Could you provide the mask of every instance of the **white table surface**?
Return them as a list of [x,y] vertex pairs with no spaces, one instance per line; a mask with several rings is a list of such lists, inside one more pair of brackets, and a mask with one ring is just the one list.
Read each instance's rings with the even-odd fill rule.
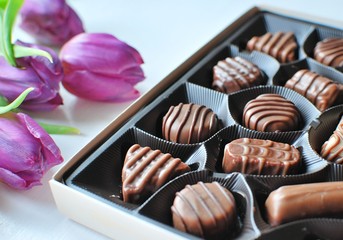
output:
[[[163,1],[153,0],[148,1],[142,0],[68,0],[69,4],[76,10],[83,21],[87,32],[106,32],[112,34],[136,48],[142,55],[145,61],[144,68],[146,79],[137,85],[137,89],[143,94],[149,90],[162,79],[228,25],[253,6],[266,6],[293,12],[300,12],[299,17],[305,16],[307,18],[313,16],[319,21],[343,28],[342,8],[343,2],[339,0],[292,0],[284,1],[264,0],[244,1],[222,0],[167,0]],[[67,218],[58,211],[51,193],[48,182],[56,171],[62,166],[62,164],[50,170],[42,180],[42,185],[27,191],[15,191],[0,183],[0,239],[71,240],[77,239],[90,240],[102,240],[106,237]],[[55,135],[53,137],[59,147],[66,162],[102,130],[131,103],[100,103],[79,99],[66,92],[62,87],[61,93],[64,99],[64,105],[49,113],[31,114],[35,119],[51,123],[77,126],[83,134],[77,136]],[[30,41],[29,37],[17,29],[14,36],[20,39]]]

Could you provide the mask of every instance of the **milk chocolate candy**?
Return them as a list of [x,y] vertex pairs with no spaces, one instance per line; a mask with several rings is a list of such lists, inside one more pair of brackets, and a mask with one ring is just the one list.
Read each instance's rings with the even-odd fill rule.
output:
[[322,146],[320,155],[327,160],[338,164],[343,164],[343,115],[336,129],[327,141]]
[[283,186],[272,192],[268,197],[265,203],[266,213],[268,221],[271,226],[277,226],[284,223],[307,218],[330,217],[342,217],[343,211],[343,181],[337,182],[327,182],[291,185]]
[[192,104],[193,103],[187,104],[180,103],[178,106],[174,106],[170,107],[168,113],[163,117],[162,124],[162,134],[165,139],[173,142],[186,144],[197,143],[205,140],[214,134],[218,129],[218,125],[219,123],[217,115],[210,109],[202,105]]
[[139,144],[135,144],[129,148],[126,155],[122,172],[122,186],[123,202],[139,203],[145,200],[158,189],[167,182],[175,177],[184,173],[190,171],[190,167],[178,158],[173,158],[170,153],[165,154],[158,150],[153,150],[148,147],[142,147]]
[[225,146],[224,154],[222,163],[223,171],[227,173],[236,172],[241,172],[246,174],[267,175],[285,175],[297,173],[301,162],[301,154],[296,148],[286,143],[282,143],[269,140],[245,138],[241,138],[232,141]]
[[319,62],[329,66],[336,67],[342,67],[343,65],[343,38],[327,38],[317,43],[314,49],[314,58]]
[[192,234],[205,239],[228,239],[233,233],[235,226],[237,217],[235,200],[231,192],[222,186],[218,182],[206,183],[200,182],[194,185],[187,185],[184,189],[177,193],[171,208],[174,227],[181,231]]
[[259,37],[255,36],[249,40],[247,44],[247,48],[249,51],[256,50],[267,54],[277,59],[281,63],[285,63],[296,60],[297,43],[296,43],[294,35],[292,32],[277,32],[273,34],[268,32],[263,35]]
[[290,101],[278,94],[263,94],[254,99],[249,101],[245,106],[243,112],[243,119],[242,121],[244,126],[250,129],[259,131],[264,132],[279,132],[299,130],[298,129],[302,121],[301,115],[298,110],[296,106]]
[[229,58],[229,57],[224,60],[218,62],[216,66],[213,67],[213,79],[212,88],[218,91],[226,93],[231,93],[247,88],[259,85],[261,84],[263,78],[261,72],[257,66],[246,60],[238,56],[234,58]]
[[306,69],[303,69],[296,72],[291,79],[286,82],[285,87],[289,88],[299,93],[305,97],[317,107],[321,111],[323,111],[329,107],[332,106],[336,99],[339,94],[339,89],[338,85],[330,79],[325,77]]

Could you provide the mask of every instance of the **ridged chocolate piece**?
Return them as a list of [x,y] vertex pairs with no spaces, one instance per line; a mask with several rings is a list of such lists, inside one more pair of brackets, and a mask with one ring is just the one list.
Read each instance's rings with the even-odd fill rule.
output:
[[261,72],[257,66],[246,60],[238,56],[234,58],[227,58],[218,62],[216,66],[213,67],[213,77],[212,88],[218,91],[226,93],[231,93],[247,88],[255,86],[260,85],[263,79]]
[[124,202],[136,203],[140,203],[145,200],[158,189],[167,182],[175,177],[184,173],[190,171],[190,167],[178,158],[173,158],[170,153],[165,154],[158,150],[153,150],[148,147],[142,147],[137,144],[135,144],[129,148],[126,155],[122,172],[122,193]]
[[327,38],[317,43],[314,49],[314,58],[319,62],[329,66],[336,67],[342,67],[343,65],[343,38]]
[[341,217],[343,213],[343,182],[327,182],[303,184],[295,185],[283,186],[272,192],[268,197],[265,203],[267,218],[271,226],[276,226],[285,223],[306,218],[323,217]]
[[163,118],[162,123],[162,135],[166,140],[178,143],[188,144],[197,143],[205,140],[214,134],[218,129],[218,125],[219,123],[217,115],[210,109],[202,105],[191,104],[185,104],[181,103],[177,106],[172,106],[167,113]]
[[224,154],[222,163],[223,171],[227,173],[236,172],[241,172],[246,174],[267,175],[280,175],[297,174],[301,161],[301,154],[296,148],[288,144],[269,140],[245,138],[241,138],[232,141],[225,146]]
[[336,128],[336,129],[327,141],[323,144],[320,155],[327,160],[338,164],[343,164],[343,115],[339,123]]
[[299,93],[304,96],[310,101],[321,111],[323,111],[334,104],[339,93],[339,89],[338,85],[330,79],[325,77],[306,69],[303,69],[296,72],[291,79],[286,82],[285,87],[289,88]]
[[291,131],[298,130],[302,120],[301,115],[298,110],[296,106],[290,101],[284,98],[278,94],[263,94],[254,99],[248,102],[244,108],[243,115],[243,125],[248,128],[254,130],[265,132],[278,132]]
[[296,56],[297,44],[295,40],[294,34],[291,32],[277,32],[273,34],[268,32],[263,35],[259,37],[255,36],[248,41],[247,45],[247,49],[250,51],[256,50],[267,54],[277,59],[280,63],[285,63],[296,60]]
[[218,182],[206,183],[200,182],[194,185],[187,185],[184,189],[177,193],[171,208],[174,227],[181,231],[192,234],[205,239],[227,239],[232,235],[235,228],[237,217],[235,200],[231,192],[222,186]]

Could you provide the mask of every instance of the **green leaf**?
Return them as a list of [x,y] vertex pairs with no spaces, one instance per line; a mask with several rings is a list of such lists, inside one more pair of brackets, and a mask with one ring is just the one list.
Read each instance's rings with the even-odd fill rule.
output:
[[3,10],[4,10],[7,4],[8,0],[0,0],[0,9]]
[[3,114],[12,110],[20,106],[20,104],[24,101],[26,97],[30,92],[34,90],[34,88],[30,87],[20,94],[13,102],[6,106],[0,106],[0,114]]
[[29,56],[41,56],[46,57],[52,64],[53,62],[53,61],[52,57],[49,52],[39,49],[33,48],[17,45],[13,45],[14,49],[15,58],[17,58]]
[[0,96],[0,106],[5,106],[9,104],[8,100],[6,100],[8,99],[3,96]]
[[46,130],[47,133],[52,134],[80,134],[80,130],[76,128],[68,126],[58,125],[48,124],[39,122],[39,125]]

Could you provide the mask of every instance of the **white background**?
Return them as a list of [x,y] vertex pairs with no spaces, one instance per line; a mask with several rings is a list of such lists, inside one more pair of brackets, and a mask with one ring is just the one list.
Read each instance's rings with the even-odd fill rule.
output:
[[[87,32],[104,32],[112,34],[136,48],[142,55],[145,62],[143,66],[146,77],[145,81],[138,84],[137,88],[142,94],[146,92],[217,34],[250,8],[257,5],[264,5],[298,13],[300,18],[304,17],[331,24],[342,29],[343,19],[342,14],[343,2],[338,0],[294,0],[280,1],[266,0],[256,1],[210,0],[149,0],[68,0],[69,4],[74,8],[82,19]],[[52,240],[95,239],[101,240],[107,238],[67,218],[57,210],[48,183],[54,173],[59,169],[61,165],[52,169],[47,173],[42,181],[42,185],[27,191],[15,191],[0,183],[0,239],[48,239]],[[61,92],[64,99],[64,105],[52,112],[32,115],[35,119],[51,123],[77,126],[83,134],[75,136],[53,136],[66,162],[102,130],[131,103],[100,103],[79,99],[71,95],[62,88]],[[22,40],[31,41],[32,40],[18,29],[14,36]]]

